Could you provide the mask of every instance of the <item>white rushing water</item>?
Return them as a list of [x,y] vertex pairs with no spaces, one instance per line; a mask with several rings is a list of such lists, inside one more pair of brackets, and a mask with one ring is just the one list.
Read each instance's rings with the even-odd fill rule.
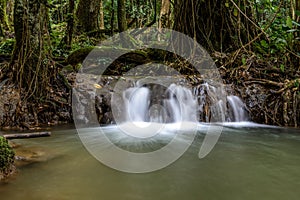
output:
[[233,112],[233,117],[232,121],[237,122],[248,121],[248,116],[245,108],[245,104],[242,101],[238,96],[234,96],[230,95],[231,96],[227,96],[227,98],[229,105],[231,109],[232,114]]
[[[206,83],[201,85],[201,88],[198,88],[197,93],[186,87],[180,85],[172,84],[163,91],[164,95],[157,96],[155,90],[151,91],[151,89],[143,86],[141,87],[135,87],[129,88],[123,93],[123,97],[125,104],[125,122],[133,122],[142,126],[145,127],[145,122],[166,123],[193,122],[239,122],[248,121],[248,116],[245,105],[239,97],[231,95],[224,99],[224,90],[211,86]],[[202,115],[206,115],[205,121],[200,120]]]
[[127,114],[126,120],[129,121],[143,122],[147,121],[147,115],[149,104],[149,94],[150,92],[148,88],[142,87],[139,88],[137,87],[133,88],[130,88],[125,91],[124,94],[125,103]]
[[189,131],[195,129],[197,126],[197,122],[198,104],[196,98],[188,88],[174,84],[171,84],[168,88],[164,88],[163,95],[159,96],[155,93],[158,91],[152,91],[146,87],[132,87],[124,91],[123,96],[123,100],[125,105],[124,122],[118,128],[128,135],[139,138],[147,138],[152,137],[158,134],[167,134],[179,130]]
[[[123,99],[125,108],[124,112],[125,117],[120,128],[125,132],[132,136],[143,138],[153,136],[159,132],[165,132],[166,127],[171,128],[168,124],[172,124],[172,127],[177,127],[181,130],[189,127],[191,123],[208,122],[222,123],[227,122],[244,122],[248,121],[248,115],[243,102],[238,96],[231,95],[226,97],[223,88],[217,88],[206,83],[192,91],[190,88],[184,86],[173,84],[169,85],[169,87],[160,89],[159,92],[157,88],[151,90],[151,87],[141,86],[137,86],[126,89],[123,93]],[[204,119],[200,120],[202,115]]]
[[185,121],[195,121],[197,116],[197,103],[196,99],[192,93],[188,88],[174,84],[171,84],[165,91],[165,98],[161,98],[154,104],[149,104],[152,101],[151,92],[152,94],[156,91],[150,91],[150,89],[146,87],[136,87],[130,88],[125,91],[123,95],[124,100],[126,109],[126,122],[130,121],[133,122],[146,122],[169,123],[173,123]]

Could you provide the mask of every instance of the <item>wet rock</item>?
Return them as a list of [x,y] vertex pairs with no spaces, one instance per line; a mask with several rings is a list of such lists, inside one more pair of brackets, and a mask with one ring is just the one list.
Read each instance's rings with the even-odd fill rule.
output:
[[20,146],[15,149],[16,154],[15,157],[15,163],[17,167],[20,167],[34,163],[40,162],[44,162],[48,160],[52,156],[48,153],[46,153],[46,151],[42,149],[37,147],[32,147]]

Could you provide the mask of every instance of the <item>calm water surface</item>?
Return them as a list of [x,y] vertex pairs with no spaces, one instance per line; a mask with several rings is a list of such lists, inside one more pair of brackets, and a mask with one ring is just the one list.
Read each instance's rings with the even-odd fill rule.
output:
[[127,174],[109,168],[99,162],[89,154],[80,141],[76,131],[73,127],[64,127],[52,129],[52,136],[48,138],[41,138],[25,140],[16,140],[16,142],[28,147],[46,152],[41,158],[42,162],[35,163],[21,167],[18,176],[6,183],[0,184],[1,199],[42,200],[40,199],[60,200],[69,199],[73,200],[82,199],[101,199],[105,200],[118,199],[138,200],[169,199],[207,200],[212,199],[222,200],[247,199],[251,200],[255,199],[272,200],[281,199],[298,200],[300,196],[300,129],[288,129],[232,126],[225,128],[218,142],[212,152],[202,160],[198,158],[199,148],[205,135],[200,131],[191,147],[181,158],[171,165],[161,170],[145,174]]

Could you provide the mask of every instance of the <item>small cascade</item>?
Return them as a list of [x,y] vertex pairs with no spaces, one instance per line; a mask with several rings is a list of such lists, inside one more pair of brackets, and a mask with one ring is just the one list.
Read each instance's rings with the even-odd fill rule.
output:
[[166,100],[164,102],[165,107],[169,108],[170,114],[171,112],[172,122],[191,121],[195,121],[197,118],[197,111],[196,113],[197,107],[197,102],[194,96],[191,91],[187,88],[182,86],[179,86],[175,84],[171,84],[167,90],[167,91],[169,98]]
[[197,113],[197,102],[192,93],[191,90],[185,87],[174,84],[171,84],[164,92],[165,94],[158,99],[157,95],[147,87],[136,87],[130,88],[125,91],[123,95],[123,99],[125,100],[126,114],[126,121],[137,122],[147,122],[168,123],[172,123],[184,121],[196,121]]
[[227,96],[223,87],[217,87],[204,83],[192,89],[180,85],[172,84],[167,88],[147,85],[129,88],[123,93],[123,99],[125,103],[125,122],[148,122],[163,123],[192,122],[198,121],[205,122],[239,122],[248,120],[248,116],[244,104],[240,98],[232,95]]
[[229,106],[230,117],[231,121],[237,122],[248,121],[248,115],[245,108],[245,105],[241,99],[237,96],[234,96],[230,95],[232,96],[227,96],[227,98]]
[[125,98],[126,114],[127,114],[126,119],[128,121],[132,121],[143,122],[148,121],[148,116],[147,116],[149,104],[149,97],[150,92],[148,88],[144,87],[133,87],[135,88],[130,88],[125,91],[123,95],[124,100]]
[[226,112],[226,95],[225,91],[222,86],[218,87],[213,86],[208,84],[209,83],[205,83],[195,87],[193,90],[194,94],[197,98],[198,102],[198,107],[200,119],[201,122],[225,122],[227,117]]
[[193,89],[194,94],[198,100],[199,109],[200,121],[205,122],[235,122],[248,121],[249,117],[244,104],[242,100],[237,96],[232,95],[228,96],[226,95],[225,90],[222,86],[216,87],[208,84],[207,82],[203,84],[199,85]]

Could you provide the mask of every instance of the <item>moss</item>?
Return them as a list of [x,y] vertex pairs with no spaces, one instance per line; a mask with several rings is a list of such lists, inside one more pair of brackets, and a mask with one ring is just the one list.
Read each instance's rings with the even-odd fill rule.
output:
[[87,48],[83,48],[76,50],[69,55],[65,62],[67,64],[71,64],[69,65],[76,66],[78,63],[82,63],[83,61],[88,55],[95,47],[85,47]]
[[13,149],[9,146],[8,142],[4,137],[0,136],[0,180],[2,175],[2,177],[6,177],[9,173],[10,175],[10,171],[13,167],[14,162],[14,158],[15,154]]

